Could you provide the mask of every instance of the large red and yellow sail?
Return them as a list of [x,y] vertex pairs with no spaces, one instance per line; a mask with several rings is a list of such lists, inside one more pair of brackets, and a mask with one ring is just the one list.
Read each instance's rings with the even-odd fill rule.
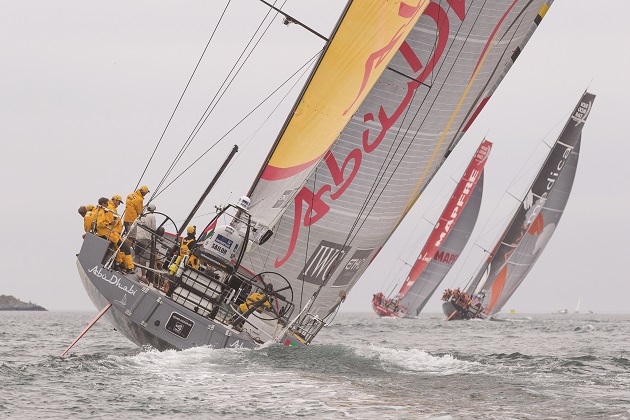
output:
[[286,193],[302,185],[311,168],[321,159],[339,135],[393,57],[428,4],[430,0],[360,0],[349,4],[318,64],[295,106],[266,161],[252,190],[252,204],[260,210],[256,216],[270,225],[278,212],[269,210],[265,213],[260,201],[275,202]]

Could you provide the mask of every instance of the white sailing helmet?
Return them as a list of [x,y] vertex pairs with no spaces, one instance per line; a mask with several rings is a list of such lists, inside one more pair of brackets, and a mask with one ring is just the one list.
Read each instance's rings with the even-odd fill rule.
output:
[[249,197],[245,196],[241,196],[237,201],[235,205],[239,208],[246,211],[248,210],[250,204],[250,200]]

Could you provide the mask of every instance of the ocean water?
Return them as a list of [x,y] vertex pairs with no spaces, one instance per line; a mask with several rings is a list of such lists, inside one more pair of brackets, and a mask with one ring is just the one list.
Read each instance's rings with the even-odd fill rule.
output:
[[55,418],[255,418],[460,419],[601,418],[630,419],[630,315],[607,315],[597,314],[505,316],[503,320],[444,322],[442,315],[429,314],[410,320],[380,319],[370,314],[339,314],[332,325],[321,332],[312,345],[304,348],[273,346],[258,350],[215,350],[208,348],[161,352],[135,347],[104,321],[97,323],[64,359],[59,356],[96,314],[52,312],[0,312],[0,418],[50,419]]

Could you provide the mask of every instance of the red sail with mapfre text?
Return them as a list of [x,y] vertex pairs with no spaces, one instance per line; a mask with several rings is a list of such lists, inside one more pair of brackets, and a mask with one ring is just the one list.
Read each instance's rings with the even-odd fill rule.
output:
[[472,160],[466,170],[438,221],[399,292],[399,298],[403,298],[436,254],[454,226],[472,194],[472,192],[475,188],[483,170],[492,146],[491,142],[484,140],[479,147]]

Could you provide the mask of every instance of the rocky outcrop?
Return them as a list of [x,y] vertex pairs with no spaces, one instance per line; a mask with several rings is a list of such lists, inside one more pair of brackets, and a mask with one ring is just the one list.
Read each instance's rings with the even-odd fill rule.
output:
[[46,309],[40,306],[30,302],[24,302],[10,295],[0,295],[0,310],[5,310],[28,311],[46,311]]

